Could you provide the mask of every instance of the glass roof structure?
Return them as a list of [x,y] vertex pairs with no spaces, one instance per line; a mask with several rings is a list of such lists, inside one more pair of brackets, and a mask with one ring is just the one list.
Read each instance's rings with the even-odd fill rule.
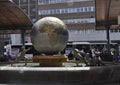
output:
[[118,28],[118,17],[120,14],[120,0],[95,0],[96,15],[96,29],[102,30],[100,29],[105,29],[105,26],[109,25],[112,27],[109,29],[114,29]]
[[33,24],[26,14],[18,7],[11,1],[13,0],[0,0],[0,33],[4,33],[2,32],[7,33],[16,33],[20,31],[14,31],[17,30],[24,30],[22,29],[27,30],[31,29],[32,25],[33,27]]

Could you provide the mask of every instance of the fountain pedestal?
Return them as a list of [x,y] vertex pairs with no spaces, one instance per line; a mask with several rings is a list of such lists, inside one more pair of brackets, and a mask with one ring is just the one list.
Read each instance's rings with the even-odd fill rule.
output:
[[33,62],[40,63],[40,66],[47,67],[61,67],[63,63],[63,62],[67,62],[67,56],[65,55],[37,55],[33,57]]

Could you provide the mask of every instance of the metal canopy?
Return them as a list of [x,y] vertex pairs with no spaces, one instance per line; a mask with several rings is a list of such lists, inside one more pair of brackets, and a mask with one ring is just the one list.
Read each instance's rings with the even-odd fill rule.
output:
[[31,21],[25,13],[18,7],[10,0],[0,0],[0,33],[16,33],[20,31],[13,32],[15,31],[13,30],[24,30],[22,29],[27,30],[31,29],[32,25],[33,25]]
[[109,29],[116,29],[118,26],[118,15],[120,15],[120,0],[95,0],[96,14],[96,29],[101,29],[99,30],[104,29],[105,29],[106,24],[107,25],[110,25],[112,27]]

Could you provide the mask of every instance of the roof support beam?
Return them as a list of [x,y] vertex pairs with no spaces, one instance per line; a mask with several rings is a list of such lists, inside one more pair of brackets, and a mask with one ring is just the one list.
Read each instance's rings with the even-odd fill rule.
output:
[[110,52],[110,32],[109,34],[110,27],[109,20],[110,10],[111,0],[107,0],[107,8],[106,21],[106,27],[105,25],[106,29],[107,42],[107,51]]

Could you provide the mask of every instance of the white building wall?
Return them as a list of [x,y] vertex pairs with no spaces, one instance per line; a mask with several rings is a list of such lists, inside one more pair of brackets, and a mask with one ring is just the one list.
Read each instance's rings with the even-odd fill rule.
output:
[[112,32],[110,36],[111,40],[120,40],[120,32],[113,32],[113,34]]
[[11,39],[12,43],[11,41],[12,45],[17,45],[21,44],[21,35],[19,34],[11,34]]
[[[93,29],[91,30],[78,30],[80,31],[76,30],[69,30],[69,42],[80,42],[95,41],[107,41],[106,35],[106,31],[97,31]],[[12,34],[11,37],[12,45],[17,45],[21,44],[21,35],[19,34]],[[110,40],[120,40],[120,33],[118,32],[110,32]],[[27,43],[31,43],[31,41],[30,37],[27,36],[27,38],[24,38],[29,42]]]
[[[107,41],[106,35],[106,31],[97,31],[93,29],[94,30],[83,30],[79,31],[75,30],[77,31],[73,30],[69,30],[69,40],[70,42],[74,41],[72,42],[77,41]],[[120,36],[119,38],[120,34],[118,31],[118,33],[114,33],[110,32],[110,40],[120,40]]]

